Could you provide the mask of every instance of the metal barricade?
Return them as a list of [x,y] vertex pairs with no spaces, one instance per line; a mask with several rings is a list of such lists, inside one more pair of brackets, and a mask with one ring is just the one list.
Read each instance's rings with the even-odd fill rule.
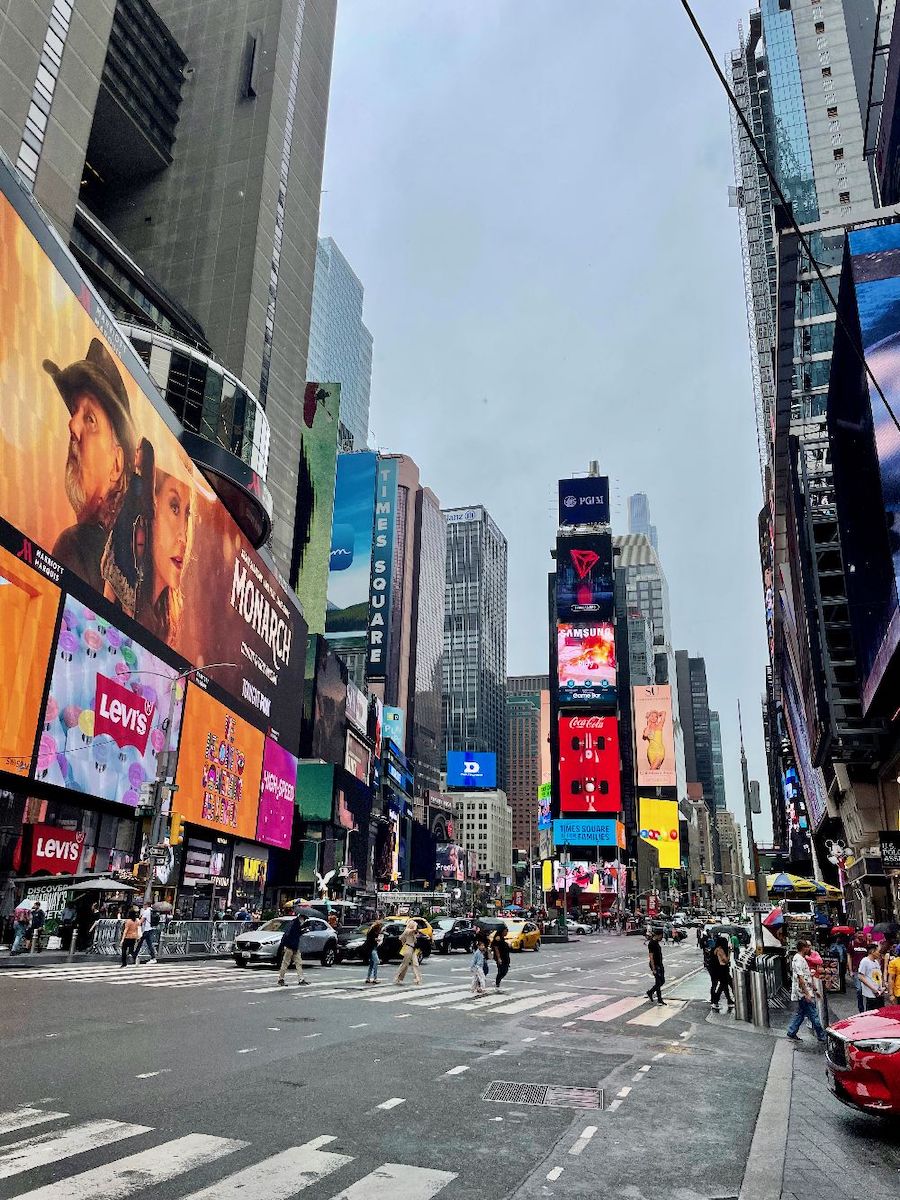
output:
[[735,962],[732,968],[732,982],[735,1005],[734,1017],[738,1021],[750,1022],[752,1020],[750,994],[750,972]]
[[90,948],[90,953],[107,957],[118,957],[120,953],[120,944],[125,921],[109,918],[101,918],[95,923]]
[[[252,922],[228,920],[218,921],[171,920],[153,928],[155,950],[159,959],[203,956],[214,957],[230,955],[235,936],[251,927]],[[95,923],[90,953],[104,957],[119,957],[124,921],[104,918]]]

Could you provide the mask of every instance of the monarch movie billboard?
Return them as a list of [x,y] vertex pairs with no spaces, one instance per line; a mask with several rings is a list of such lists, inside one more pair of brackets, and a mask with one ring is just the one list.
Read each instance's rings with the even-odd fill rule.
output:
[[634,686],[633,699],[635,754],[638,787],[676,787],[675,751],[671,693],[670,685]]

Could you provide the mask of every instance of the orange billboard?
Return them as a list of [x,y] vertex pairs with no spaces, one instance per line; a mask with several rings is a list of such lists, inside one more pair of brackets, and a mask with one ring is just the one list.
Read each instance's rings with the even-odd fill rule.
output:
[[177,790],[172,807],[181,814],[185,822],[255,841],[265,736],[191,682],[189,687],[182,725],[181,745],[176,776]]
[[28,775],[31,769],[36,731],[61,594],[59,588],[19,558],[0,546],[0,725],[0,769],[18,775]]
[[637,782],[639,787],[673,787],[677,785],[671,691],[670,685],[634,686],[633,697],[635,756],[637,771]]

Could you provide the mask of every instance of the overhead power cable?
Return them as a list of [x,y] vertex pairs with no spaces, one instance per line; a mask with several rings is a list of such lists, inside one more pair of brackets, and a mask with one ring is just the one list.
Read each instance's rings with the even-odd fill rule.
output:
[[835,311],[836,320],[846,334],[850,344],[899,433],[900,421],[887,399],[866,358],[858,339],[838,310],[837,302],[829,283],[813,253],[810,244],[795,218],[792,205],[784,193],[776,176],[770,167],[744,112],[716,58],[688,0],[680,1],[727,96],[730,103],[751,144],[772,188],[783,207],[793,229],[812,266],[815,273]]

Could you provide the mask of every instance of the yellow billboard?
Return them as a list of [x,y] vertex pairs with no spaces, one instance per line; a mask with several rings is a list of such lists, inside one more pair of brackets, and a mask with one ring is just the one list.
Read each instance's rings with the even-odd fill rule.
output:
[[681,864],[678,805],[676,801],[639,797],[640,838],[651,846],[658,854],[659,868],[678,869]]

